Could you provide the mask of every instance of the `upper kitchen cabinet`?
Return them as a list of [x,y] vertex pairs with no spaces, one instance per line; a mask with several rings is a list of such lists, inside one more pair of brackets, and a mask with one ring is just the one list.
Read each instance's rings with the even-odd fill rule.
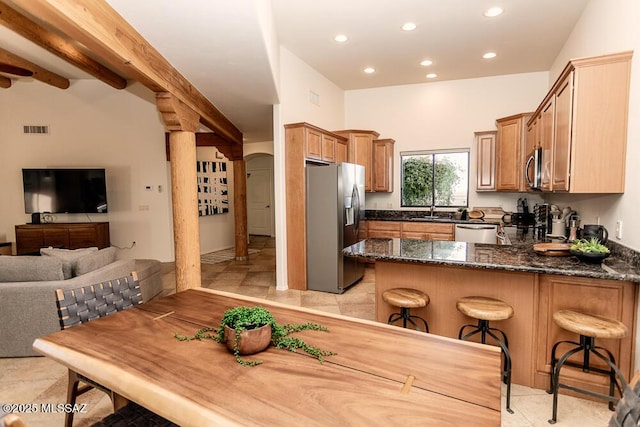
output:
[[534,117],[542,116],[542,190],[576,193],[624,193],[630,73],[632,51],[595,57],[571,60],[540,105]]
[[373,141],[373,150],[372,154],[373,162],[372,184],[374,192],[393,192],[393,179],[394,147],[395,140],[391,139],[379,139]]
[[496,120],[497,129],[496,148],[496,191],[527,191],[524,175],[524,171],[527,157],[530,153],[527,152],[527,128],[526,124],[532,113],[524,113],[503,118]]
[[476,191],[495,191],[495,158],[496,131],[485,131],[483,132],[475,132],[476,144],[477,170],[477,182]]
[[323,163],[339,162],[343,152],[346,160],[346,149],[347,139],[343,137],[306,123],[285,124],[285,169],[286,203],[287,253],[288,259],[303,260],[305,262],[289,262],[287,275],[289,288],[303,290],[307,289],[306,240],[306,185],[305,166],[306,162]]
[[345,147],[346,139],[327,131],[306,123],[285,124],[285,140],[292,142],[287,147],[302,154],[301,158],[304,164],[304,160],[323,162],[330,163],[337,162],[336,157],[341,154],[341,147]]
[[351,163],[359,164],[365,167],[365,191],[369,192],[373,191],[373,141],[378,138],[379,133],[369,130],[341,130],[333,132],[348,139],[347,161]]

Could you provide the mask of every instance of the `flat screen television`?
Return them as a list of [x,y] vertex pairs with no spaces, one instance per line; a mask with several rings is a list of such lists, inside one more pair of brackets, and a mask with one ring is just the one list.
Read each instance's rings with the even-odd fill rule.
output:
[[25,207],[25,213],[107,213],[107,206],[105,169],[22,169]]

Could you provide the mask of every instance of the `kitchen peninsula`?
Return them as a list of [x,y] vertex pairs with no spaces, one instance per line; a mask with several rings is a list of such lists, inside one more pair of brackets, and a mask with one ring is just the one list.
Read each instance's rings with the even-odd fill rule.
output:
[[[431,303],[426,307],[411,312],[427,319],[431,333],[456,338],[461,325],[475,323],[456,310],[456,302],[460,297],[478,295],[502,299],[513,306],[515,313],[512,318],[491,325],[506,331],[513,362],[513,383],[541,389],[548,389],[550,366],[550,351],[554,342],[564,339],[576,340],[576,337],[556,326],[552,319],[553,313],[560,309],[571,309],[611,317],[622,321],[629,330],[629,335],[623,340],[600,340],[595,344],[608,348],[615,356],[618,366],[626,377],[630,378],[633,368],[636,328],[637,285],[640,281],[640,269],[614,252],[604,265],[583,263],[572,257],[548,257],[535,254],[531,242],[516,242],[512,245],[496,245],[434,240],[418,240],[391,238],[377,238],[362,241],[344,250],[345,255],[375,260],[376,284],[376,320],[386,322],[393,308],[382,301],[382,292],[393,287],[408,287],[422,290],[429,294]],[[568,370],[562,373],[565,381],[580,387],[606,393],[608,378],[576,370]]]

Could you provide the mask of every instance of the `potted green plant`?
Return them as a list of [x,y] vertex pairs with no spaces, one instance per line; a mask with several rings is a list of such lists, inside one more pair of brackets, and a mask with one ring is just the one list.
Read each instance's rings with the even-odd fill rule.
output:
[[282,349],[287,349],[294,352],[299,348],[315,357],[319,362],[323,362],[325,356],[335,355],[332,351],[323,350],[308,344],[299,338],[288,336],[293,333],[305,330],[328,331],[326,327],[313,323],[278,325],[275,319],[269,311],[261,306],[251,307],[242,306],[226,310],[223,315],[219,328],[208,327],[200,329],[192,336],[182,336],[175,332],[175,338],[182,341],[209,339],[225,344],[234,355],[237,361],[244,366],[254,366],[262,363],[262,361],[242,359],[241,355],[253,354],[263,350],[270,345]]

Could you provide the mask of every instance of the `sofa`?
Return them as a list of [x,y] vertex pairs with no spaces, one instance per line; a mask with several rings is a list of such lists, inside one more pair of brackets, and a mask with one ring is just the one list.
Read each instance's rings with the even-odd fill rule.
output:
[[73,251],[63,250],[41,250],[41,256],[0,256],[0,357],[22,357],[39,355],[31,349],[33,341],[38,337],[60,330],[55,294],[55,289],[72,289],[125,276],[134,271],[138,274],[143,300],[147,302],[162,292],[162,274],[161,263],[156,260],[116,260],[115,248],[111,247],[103,249],[90,248]]

